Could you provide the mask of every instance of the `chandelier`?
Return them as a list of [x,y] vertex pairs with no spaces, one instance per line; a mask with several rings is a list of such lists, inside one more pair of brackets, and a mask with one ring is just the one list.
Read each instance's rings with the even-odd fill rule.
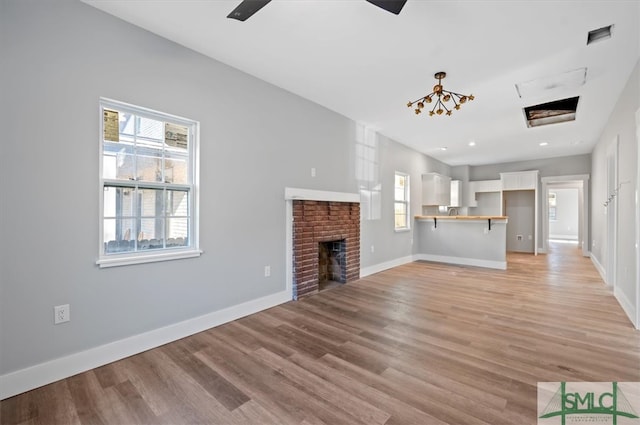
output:
[[[459,110],[461,105],[474,99],[474,95],[464,95],[446,90],[443,87],[441,82],[446,76],[446,72],[438,72],[433,76],[439,81],[433,88],[433,92],[412,102],[406,103],[409,108],[415,107],[414,111],[416,115],[420,114],[425,107],[425,104],[435,103],[433,107],[429,112],[429,116],[446,114],[450,116],[453,109]],[[446,104],[452,100],[454,104],[449,104],[449,108]]]

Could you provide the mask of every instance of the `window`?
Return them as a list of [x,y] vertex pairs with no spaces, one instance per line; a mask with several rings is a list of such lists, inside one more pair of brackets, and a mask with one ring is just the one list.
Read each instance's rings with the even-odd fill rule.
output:
[[549,210],[548,209],[549,220],[556,220],[557,214],[557,196],[555,192],[549,192],[548,200]]
[[198,242],[197,161],[199,126],[197,122],[118,102],[102,99],[100,103],[101,116],[100,205],[100,228],[99,267],[106,267],[199,256]]
[[407,230],[410,228],[409,223],[409,177],[407,174],[396,172],[395,175],[394,196],[395,230]]

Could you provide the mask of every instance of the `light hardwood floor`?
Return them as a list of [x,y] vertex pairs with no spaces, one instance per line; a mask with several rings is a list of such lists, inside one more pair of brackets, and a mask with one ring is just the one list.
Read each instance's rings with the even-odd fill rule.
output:
[[1,424],[333,424],[522,425],[536,423],[537,381],[640,381],[640,338],[591,263],[572,245],[553,244],[549,255],[508,254],[509,270],[502,271],[419,262],[392,269],[296,302],[291,302],[158,348],[2,401],[0,415]]

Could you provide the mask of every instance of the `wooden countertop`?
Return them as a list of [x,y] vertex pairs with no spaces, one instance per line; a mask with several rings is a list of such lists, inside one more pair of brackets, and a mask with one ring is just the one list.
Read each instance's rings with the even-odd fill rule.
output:
[[434,219],[442,220],[440,219],[449,220],[483,220],[492,219],[490,220],[499,219],[508,219],[508,216],[472,216],[464,215],[452,216],[442,215],[444,216],[436,215],[426,215],[428,216],[421,215],[416,215],[415,219]]

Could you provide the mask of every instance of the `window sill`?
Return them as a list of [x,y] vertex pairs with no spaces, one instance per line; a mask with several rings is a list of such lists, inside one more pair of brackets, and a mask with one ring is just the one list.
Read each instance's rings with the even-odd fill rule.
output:
[[96,261],[96,264],[101,268],[105,268],[130,265],[166,261],[181,259],[198,257],[202,254],[202,250],[192,249],[188,250],[166,252],[148,253],[133,255],[126,255],[126,254],[110,257],[105,257]]
[[408,227],[404,228],[396,228],[393,230],[397,233],[409,232],[412,229]]

